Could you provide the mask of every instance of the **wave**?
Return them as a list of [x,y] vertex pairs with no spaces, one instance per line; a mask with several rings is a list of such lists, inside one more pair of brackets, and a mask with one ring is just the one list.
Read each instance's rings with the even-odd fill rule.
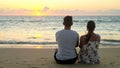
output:
[[[17,45],[17,46],[21,45],[19,46],[24,45],[22,46],[30,45],[34,46],[36,45],[45,46],[49,46],[47,47],[51,46],[50,47],[52,46],[50,45],[55,46],[57,45],[57,42],[42,42],[28,41],[23,41],[9,40],[0,40],[0,46],[8,45],[11,46]],[[118,46],[120,47],[120,40],[114,40],[110,39],[112,40],[107,39],[103,39],[102,41],[101,39],[100,47],[102,44],[103,47],[106,46],[104,47],[109,46],[115,47]]]
[[0,41],[0,44],[35,44],[44,45],[53,44],[57,44],[57,42],[40,42],[28,41],[13,41],[9,40],[11,41]]
[[39,20],[0,20],[0,22],[43,22],[45,21]]
[[[116,23],[120,22],[120,20],[96,20],[92,19],[96,22],[105,23],[109,23],[111,22],[114,23],[112,22]],[[73,22],[77,22],[84,23],[90,21],[88,20],[73,20]]]
[[[0,40],[0,44],[42,44],[46,45],[51,44],[57,44],[57,42],[41,42],[29,41],[21,41],[9,40]],[[116,43],[119,43],[120,45],[120,40],[107,39],[102,39],[101,42],[102,40],[102,44],[108,43],[109,44],[114,43],[112,44]]]
[[102,39],[102,41],[113,42],[119,42],[120,44],[120,40],[108,39]]
[[107,46],[105,45],[115,46],[113,45],[117,46],[120,46],[120,40],[108,39],[102,39],[101,42],[101,44]]

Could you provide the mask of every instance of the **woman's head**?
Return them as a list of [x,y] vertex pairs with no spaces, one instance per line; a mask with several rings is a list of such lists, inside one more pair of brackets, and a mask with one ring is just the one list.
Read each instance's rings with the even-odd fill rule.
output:
[[94,21],[90,20],[91,21],[88,21],[87,25],[88,35],[87,33],[86,38],[85,42],[86,42],[87,44],[90,39],[93,32],[95,28],[95,24]]
[[73,24],[72,17],[73,16],[65,16],[64,19],[63,25],[67,26],[71,26]]
[[89,21],[88,21],[87,25],[87,29],[89,32],[93,32],[95,28],[95,22],[91,20]]

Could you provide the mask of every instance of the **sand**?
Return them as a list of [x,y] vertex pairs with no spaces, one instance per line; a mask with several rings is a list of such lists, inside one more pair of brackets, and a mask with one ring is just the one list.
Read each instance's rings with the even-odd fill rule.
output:
[[0,48],[0,68],[120,68],[120,48],[100,48],[99,53],[100,51],[101,63],[99,64],[80,64],[76,62],[75,64],[71,64],[70,66],[70,64],[66,65],[57,64],[54,60],[53,56],[54,54],[54,49],[45,49],[39,48],[41,49],[29,48]]

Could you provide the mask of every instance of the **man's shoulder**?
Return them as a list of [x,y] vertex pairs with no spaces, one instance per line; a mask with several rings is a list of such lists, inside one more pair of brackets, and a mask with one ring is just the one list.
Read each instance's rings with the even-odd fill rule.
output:
[[55,33],[59,33],[65,30],[60,30]]
[[63,33],[61,34],[65,33],[66,35],[66,33],[79,35],[76,31],[72,30],[60,30],[56,32],[56,34],[60,34]]
[[79,37],[79,33],[77,31],[71,30],[71,35],[74,36],[72,35]]
[[78,34],[77,31],[73,30],[70,30],[73,32]]
[[62,34],[61,33],[65,30],[60,30],[56,32],[56,35]]

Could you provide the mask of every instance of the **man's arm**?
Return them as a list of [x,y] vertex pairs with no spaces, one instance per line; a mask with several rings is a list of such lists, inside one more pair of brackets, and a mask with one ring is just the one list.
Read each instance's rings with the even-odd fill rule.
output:
[[76,47],[78,47],[79,43],[79,33],[77,39]]
[[76,47],[78,47],[79,43],[79,39],[76,44]]

